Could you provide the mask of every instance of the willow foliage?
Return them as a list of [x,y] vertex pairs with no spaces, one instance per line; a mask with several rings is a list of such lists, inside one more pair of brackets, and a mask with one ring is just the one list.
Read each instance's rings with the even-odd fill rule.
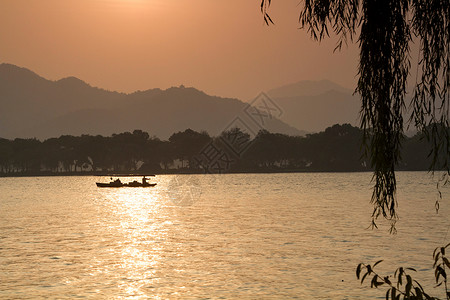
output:
[[[420,43],[420,55],[417,67],[418,74],[416,79],[414,94],[410,105],[412,109],[410,121],[417,129],[425,131],[434,145],[430,154],[434,158],[430,170],[445,169],[447,180],[449,175],[449,96],[450,74],[449,42],[450,36],[450,6],[447,0],[304,0],[300,13],[299,20],[301,27],[306,29],[314,40],[323,40],[331,32],[339,36],[336,49],[340,49],[343,44],[356,39],[359,44],[360,52],[358,72],[359,78],[356,91],[362,98],[361,117],[361,126],[365,131],[364,139],[365,153],[370,159],[374,172],[374,188],[372,198],[373,205],[372,224],[376,226],[375,221],[380,215],[391,221],[391,230],[395,230],[395,223],[398,218],[397,212],[395,167],[399,161],[404,122],[403,117],[407,107],[405,101],[407,81],[411,66],[410,46],[413,41]],[[261,0],[261,9],[266,23],[274,23],[267,13],[272,0]]]

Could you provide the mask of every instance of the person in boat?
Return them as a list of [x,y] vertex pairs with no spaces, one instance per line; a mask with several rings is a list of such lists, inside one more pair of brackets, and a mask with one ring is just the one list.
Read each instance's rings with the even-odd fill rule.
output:
[[112,176],[111,178],[111,182],[119,184],[121,184],[121,183],[120,179],[116,179],[114,182]]
[[148,184],[147,180],[148,180],[145,175],[144,175],[142,179],[142,183],[143,185],[147,185]]

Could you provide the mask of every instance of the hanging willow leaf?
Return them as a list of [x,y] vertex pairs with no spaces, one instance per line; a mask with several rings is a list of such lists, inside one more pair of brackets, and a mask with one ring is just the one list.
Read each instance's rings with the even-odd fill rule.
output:
[[[361,96],[361,126],[364,130],[364,148],[374,170],[373,180],[374,184],[371,202],[373,203],[372,224],[380,217],[387,219],[391,225],[390,233],[396,233],[395,225],[398,218],[397,210],[395,169],[400,161],[400,151],[404,128],[405,102],[407,81],[411,66],[410,48],[413,38],[418,40],[420,51],[417,68],[418,72],[412,100],[409,105],[412,111],[409,122],[426,135],[432,145],[430,170],[442,169],[446,171],[444,183],[447,183],[450,176],[450,129],[449,125],[450,95],[450,12],[448,1],[433,0],[305,0],[300,11],[299,21],[301,28],[305,28],[312,38],[319,41],[328,36],[331,31],[338,36],[337,49],[341,48],[342,42],[353,41],[359,32],[357,39],[360,51],[356,92]],[[269,24],[268,11],[271,0],[261,0],[261,7],[266,23]]]

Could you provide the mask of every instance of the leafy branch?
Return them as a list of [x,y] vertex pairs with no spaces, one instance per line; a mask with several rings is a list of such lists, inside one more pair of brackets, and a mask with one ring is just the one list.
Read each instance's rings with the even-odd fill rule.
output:
[[[424,289],[421,284],[410,275],[408,271],[416,272],[415,268],[406,268],[400,267],[395,271],[393,276],[382,276],[374,270],[377,265],[383,261],[381,259],[372,265],[361,263],[356,267],[356,277],[363,284],[365,280],[370,278],[370,288],[377,288],[384,285],[388,287],[386,294],[386,300],[421,300],[425,299],[427,300],[438,299],[438,298],[430,296]],[[433,256],[434,262],[433,267],[435,270],[436,287],[443,286],[445,291],[446,299],[450,300],[450,291],[448,290],[447,275],[447,270],[450,269],[450,263],[445,254],[447,249],[450,245],[450,243],[443,247],[437,247],[434,251]]]
[[[430,170],[446,170],[447,179],[450,173],[450,35],[448,30],[450,22],[450,9],[447,1],[435,0],[407,0],[403,1],[385,0],[370,1],[350,0],[304,0],[300,10],[299,23],[311,36],[314,40],[320,41],[334,33],[339,39],[335,50],[341,49],[343,43],[357,40],[360,51],[358,71],[358,82],[355,92],[361,96],[361,127],[366,132],[363,146],[374,170],[374,187],[371,201],[374,206],[372,217],[372,225],[376,228],[376,220],[381,216],[391,223],[391,232],[395,233],[395,224],[398,219],[397,208],[395,169],[401,160],[400,153],[403,138],[404,122],[403,117],[406,111],[407,82],[411,67],[410,44],[419,42],[420,51],[417,66],[417,77],[411,103],[412,113],[409,120],[419,131],[425,133],[432,145]],[[268,13],[272,0],[261,0],[261,11],[268,26],[273,22]]]
[[450,269],[450,262],[448,258],[446,256],[446,250],[450,245],[450,243],[443,247],[438,247],[434,250],[433,254],[434,262],[433,267],[435,270],[435,276],[437,287],[443,285],[445,289],[446,293],[447,299],[450,299],[450,292],[448,288],[447,273],[446,269]]

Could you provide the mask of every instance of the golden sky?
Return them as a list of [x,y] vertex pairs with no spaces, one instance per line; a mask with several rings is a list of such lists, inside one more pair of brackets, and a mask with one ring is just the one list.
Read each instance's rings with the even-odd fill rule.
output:
[[355,88],[357,69],[358,47],[354,44],[334,54],[335,39],[329,39],[320,43],[312,41],[306,30],[298,29],[299,0],[274,0],[271,9],[271,16],[276,26],[265,27],[260,10],[260,0],[19,0],[0,0],[0,61],[28,68],[46,78],[54,80],[69,76],[76,76],[92,85],[107,89],[128,92],[158,87],[163,89],[182,84],[195,87],[209,94],[250,100],[261,91],[302,80],[313,80],[328,79],[351,89]]

